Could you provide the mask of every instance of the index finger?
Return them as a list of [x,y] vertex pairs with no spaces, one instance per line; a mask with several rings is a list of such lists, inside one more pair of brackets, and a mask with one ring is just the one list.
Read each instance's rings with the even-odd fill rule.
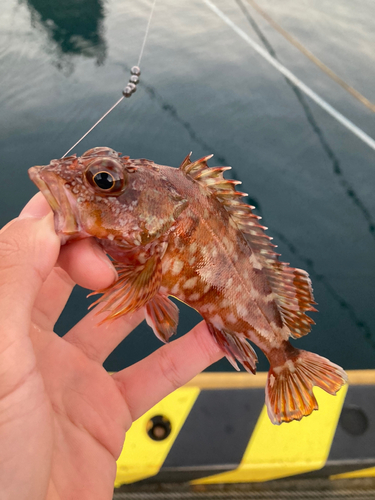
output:
[[209,332],[206,324],[203,320],[187,334],[160,348],[144,359],[121,371],[116,373],[112,376],[122,394],[134,421],[167,395],[186,383],[208,366],[222,358],[224,354]]

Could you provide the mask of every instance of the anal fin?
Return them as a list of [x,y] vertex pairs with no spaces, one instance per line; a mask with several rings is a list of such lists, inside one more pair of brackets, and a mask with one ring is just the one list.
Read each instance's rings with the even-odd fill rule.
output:
[[217,343],[225,353],[228,360],[237,371],[239,370],[236,360],[240,362],[249,373],[256,374],[256,364],[258,360],[257,356],[254,350],[246,339],[245,335],[237,333],[233,333],[218,329],[208,322],[206,322],[209,330]]
[[158,293],[146,304],[146,322],[153,330],[156,336],[163,342],[168,342],[171,336],[175,334],[177,329],[179,313],[178,307],[165,295]]

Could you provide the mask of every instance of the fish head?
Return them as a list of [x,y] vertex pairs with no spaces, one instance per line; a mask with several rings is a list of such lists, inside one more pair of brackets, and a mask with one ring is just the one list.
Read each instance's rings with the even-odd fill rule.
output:
[[124,247],[134,247],[147,244],[157,238],[171,227],[180,214],[187,205],[187,201],[178,193],[160,171],[160,167],[148,160],[131,160],[110,148],[98,147],[89,150],[80,157],[75,155],[61,159],[53,160],[48,165],[29,168],[29,176],[44,195],[54,213],[55,229],[63,244],[70,240],[92,237],[117,243]]

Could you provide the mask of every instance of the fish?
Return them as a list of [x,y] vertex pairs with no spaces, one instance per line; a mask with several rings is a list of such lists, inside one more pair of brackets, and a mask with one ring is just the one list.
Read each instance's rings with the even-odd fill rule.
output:
[[238,361],[250,373],[256,374],[257,355],[250,342],[259,347],[267,357],[270,365],[265,391],[265,400],[269,417],[273,425],[298,420],[319,408],[313,392],[314,385],[333,395],[347,382],[347,375],[341,367],[316,354],[296,348],[289,341],[309,334],[314,321],[307,313],[316,311],[311,282],[307,272],[293,267],[281,260],[252,206],[245,203],[242,198],[246,195],[235,188],[241,181],[225,179],[224,174],[231,167],[209,167],[207,162],[213,155],[191,162],[191,154],[184,159],[179,168],[161,165],[146,159],[131,159],[106,146],[89,149],[80,158],[75,155],[51,161],[49,165],[29,168],[29,176],[46,198],[54,213],[55,229],[63,243],[92,236],[112,259],[118,273],[118,280],[107,289],[96,291],[102,295],[93,305],[101,305],[108,322],[144,307],[146,321],[160,340],[167,343],[175,333],[178,322],[178,307],[169,297],[175,298],[198,311],[205,321],[209,331],[231,364],[238,370]]

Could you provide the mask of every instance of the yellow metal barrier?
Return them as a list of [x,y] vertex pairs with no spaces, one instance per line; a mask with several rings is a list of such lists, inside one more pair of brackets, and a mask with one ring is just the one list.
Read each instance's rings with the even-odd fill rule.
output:
[[260,482],[294,476],[301,478],[318,476],[334,479],[339,478],[375,476],[375,370],[349,371],[349,386],[344,387],[334,398],[319,389],[314,390],[321,409],[299,422],[274,426],[270,423],[264,404],[264,387],[267,374],[261,373],[255,377],[245,373],[205,373],[198,376],[185,386],[167,397],[134,423],[127,435],[123,451],[118,461],[118,469],[115,486],[138,482],[173,482],[188,481],[195,485],[221,483]]

